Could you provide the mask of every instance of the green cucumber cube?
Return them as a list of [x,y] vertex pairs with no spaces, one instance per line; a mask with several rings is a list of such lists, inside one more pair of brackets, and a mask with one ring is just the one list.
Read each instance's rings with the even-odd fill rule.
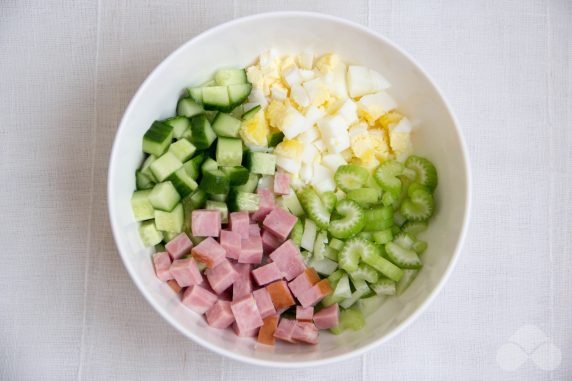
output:
[[173,127],[165,123],[159,121],[155,121],[147,131],[144,135],[143,140],[143,151],[152,155],[157,156],[161,156],[167,149],[172,141],[173,137]]
[[246,156],[247,161],[246,165],[252,173],[264,175],[274,175],[276,166],[276,156],[272,154],[260,152],[249,152]]
[[224,223],[228,223],[228,210],[227,205],[223,202],[211,200],[207,200],[206,203],[206,209],[211,210],[219,210],[221,213],[221,222]]
[[176,139],[180,139],[184,133],[189,127],[190,126],[190,122],[188,118],[184,116],[176,116],[165,120],[164,123],[168,124],[173,127],[173,137]]
[[216,138],[217,136],[212,128],[210,123],[205,115],[201,114],[191,118],[191,131],[192,135],[191,139],[193,144],[200,149],[205,149],[209,148]]
[[217,142],[216,155],[216,159],[217,163],[221,166],[226,166],[231,167],[236,166],[240,166],[242,161],[242,141],[239,139],[220,137]]
[[158,231],[153,220],[149,220],[141,223],[139,227],[139,234],[144,246],[147,247],[153,246],[160,243],[163,239],[163,235],[162,232]]
[[173,184],[169,181],[157,184],[149,193],[148,198],[150,203],[154,209],[160,210],[168,212],[172,210],[176,206],[180,199],[180,196]]
[[182,198],[183,198],[192,193],[198,186],[194,179],[189,176],[185,168],[181,168],[170,176],[169,179],[180,196]]
[[226,113],[218,112],[212,123],[212,127],[215,132],[219,137],[223,137],[238,138],[241,125],[241,121]]
[[133,213],[137,221],[141,221],[150,219],[154,218],[154,209],[149,199],[149,196],[152,190],[143,190],[134,192],[131,198],[131,204]]
[[202,179],[199,188],[210,194],[224,194],[229,192],[230,186],[228,177],[220,170],[212,170],[204,171]]
[[184,162],[190,159],[196,150],[196,147],[190,142],[186,139],[181,139],[170,145],[168,151],[172,153],[176,156],[179,161]]
[[150,168],[154,175],[156,179],[160,182],[164,181],[168,177],[182,167],[182,162],[171,152],[166,152],[151,164]]
[[182,232],[184,223],[184,212],[182,204],[179,203],[171,212],[167,212],[159,210],[155,210],[155,225],[158,230],[171,232],[178,233]]

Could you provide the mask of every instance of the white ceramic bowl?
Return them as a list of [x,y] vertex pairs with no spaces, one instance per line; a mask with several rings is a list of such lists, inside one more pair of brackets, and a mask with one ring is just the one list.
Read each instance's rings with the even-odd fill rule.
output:
[[[223,355],[252,364],[285,367],[311,366],[349,358],[362,353],[390,339],[419,316],[445,283],[458,256],[467,226],[470,198],[470,179],[466,148],[456,121],[445,99],[429,77],[410,57],[390,41],[359,25],[334,17],[311,13],[289,12],[262,14],[235,20],[206,31],[183,45],[162,62],[143,83],[129,105],[119,127],[111,155],[108,184],[109,211],[113,232],[122,260],[136,285],[149,302],[165,319],[182,333],[201,345]],[[425,235],[430,247],[424,255],[424,268],[410,288],[398,298],[392,298],[366,319],[366,327],[358,332],[348,332],[338,336],[322,332],[318,346],[280,344],[273,350],[257,348],[252,338],[236,338],[231,330],[210,329],[202,317],[183,306],[167,285],[158,281],[153,272],[150,260],[150,250],[143,247],[138,237],[137,226],[130,209],[130,198],[134,188],[134,172],[142,160],[141,142],[143,134],[154,120],[173,116],[178,98],[185,87],[203,82],[211,76],[217,68],[245,66],[251,64],[261,52],[274,47],[283,52],[299,52],[308,47],[318,53],[335,52],[348,62],[361,64],[382,72],[393,85],[391,92],[406,115],[421,123],[414,135],[414,151],[431,159],[438,169],[440,182],[436,195],[438,208]]]

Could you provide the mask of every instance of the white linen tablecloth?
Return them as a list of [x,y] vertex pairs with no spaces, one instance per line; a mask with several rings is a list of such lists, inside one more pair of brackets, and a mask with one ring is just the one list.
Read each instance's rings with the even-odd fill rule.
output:
[[[305,380],[565,380],[572,380],[572,1],[563,0],[413,1],[335,0],[177,1],[1,0],[0,5],[0,246],[0,380]],[[365,355],[346,362],[312,369],[278,370],[254,367],[223,358],[187,340],[155,313],[132,284],[116,252],[106,212],[106,176],[110,149],[121,115],[140,83],[157,64],[179,45],[208,28],[237,17],[261,12],[286,9],[323,12],[351,19],[389,37],[413,55],[439,83],[459,117],[470,152],[474,183],[473,211],[469,234],[458,265],[442,293],[425,313],[397,338]]]

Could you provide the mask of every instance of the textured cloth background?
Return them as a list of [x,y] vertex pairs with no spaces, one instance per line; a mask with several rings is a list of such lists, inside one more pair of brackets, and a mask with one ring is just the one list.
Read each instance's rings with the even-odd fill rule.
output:
[[[0,245],[0,380],[305,380],[511,380],[572,380],[572,2],[566,0],[452,1],[296,0],[216,1],[6,0],[0,1]],[[458,116],[470,151],[474,183],[474,201],[470,231],[458,265],[446,287],[429,309],[403,333],[379,349],[344,363],[313,369],[280,371],[244,365],[215,355],[189,341],[159,317],[136,290],[117,255],[106,213],[106,176],[110,149],[121,115],[140,83],[161,60],[179,45],[208,28],[234,18],[260,12],[285,9],[324,12],[351,19],[389,37],[413,55],[441,86]],[[520,353],[500,350],[519,328],[522,348],[537,359],[510,371]],[[555,350],[539,353],[531,327],[544,333]]]

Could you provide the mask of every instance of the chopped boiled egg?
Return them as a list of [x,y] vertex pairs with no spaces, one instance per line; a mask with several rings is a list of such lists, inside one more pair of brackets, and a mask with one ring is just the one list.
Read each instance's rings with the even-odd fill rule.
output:
[[371,94],[386,89],[390,86],[389,82],[380,74],[368,68],[361,66],[351,65],[348,67],[347,76],[348,88],[350,96],[354,98],[360,97],[364,95]]
[[311,182],[313,175],[313,164],[303,163],[301,166],[299,174],[300,179],[306,183],[307,183]]
[[315,106],[319,106],[323,104],[330,99],[331,96],[324,82],[321,78],[316,78],[309,81],[304,82],[302,86],[306,91],[310,100],[311,104]]
[[374,124],[376,120],[384,114],[396,108],[397,106],[396,102],[390,95],[385,92],[379,92],[377,93],[363,96],[357,103],[358,112],[361,117],[367,121],[370,125]]
[[323,156],[322,157],[322,164],[333,172],[335,173],[339,166],[347,164],[347,162],[341,154],[328,154]]
[[287,99],[288,95],[288,91],[285,87],[278,83],[274,83],[271,87],[271,96],[273,100],[283,101]]
[[286,111],[281,124],[277,126],[284,134],[287,139],[292,139],[307,130],[310,126],[307,121],[305,117],[295,108],[291,106],[287,106]]
[[269,131],[269,127],[266,120],[264,112],[258,111],[255,115],[248,119],[242,122],[240,130],[240,134],[245,143],[257,146],[267,146],[268,142]]
[[349,136],[347,131],[349,126],[343,118],[339,116],[328,116],[318,121],[318,127],[320,131],[322,139],[330,152],[336,152],[338,153],[344,150],[350,146]]
[[307,144],[316,141],[320,136],[320,134],[318,128],[314,126],[312,126],[302,134],[298,135],[297,139],[303,143]]
[[253,88],[248,98],[248,102],[254,104],[262,106],[260,107],[265,107],[268,103],[265,95],[264,94],[263,90],[262,90],[258,88]]
[[306,48],[298,57],[298,63],[300,67],[307,70],[311,70],[313,66],[314,56],[313,52],[307,49]]
[[292,174],[297,174],[299,171],[301,166],[301,162],[280,156],[277,155],[276,162],[277,166],[283,169],[283,170]]
[[296,140],[291,140],[285,139],[275,147],[274,153],[278,156],[280,156],[294,160],[300,161],[303,153],[304,148],[305,148],[303,144]]
[[308,164],[312,164],[316,159],[319,154],[319,152],[317,148],[312,144],[305,144],[303,147],[303,152],[301,156],[301,158],[302,162]]
[[314,163],[313,170],[313,174],[312,178],[311,183],[319,192],[331,191],[335,190],[336,186],[333,177],[333,173],[327,168],[318,163]]
[[315,66],[319,71],[325,74],[326,73],[330,72],[337,66],[340,61],[340,59],[338,55],[334,54],[325,54],[316,61]]
[[310,99],[307,92],[306,91],[301,85],[296,84],[291,87],[291,96],[295,103],[302,108],[308,107],[310,104]]
[[283,79],[290,88],[294,85],[300,84],[302,82],[302,78],[300,72],[300,71],[294,64],[283,69],[282,74]]
[[397,124],[392,125],[389,127],[391,131],[407,133],[410,133],[412,130],[412,125],[410,121],[406,118],[402,118]]

